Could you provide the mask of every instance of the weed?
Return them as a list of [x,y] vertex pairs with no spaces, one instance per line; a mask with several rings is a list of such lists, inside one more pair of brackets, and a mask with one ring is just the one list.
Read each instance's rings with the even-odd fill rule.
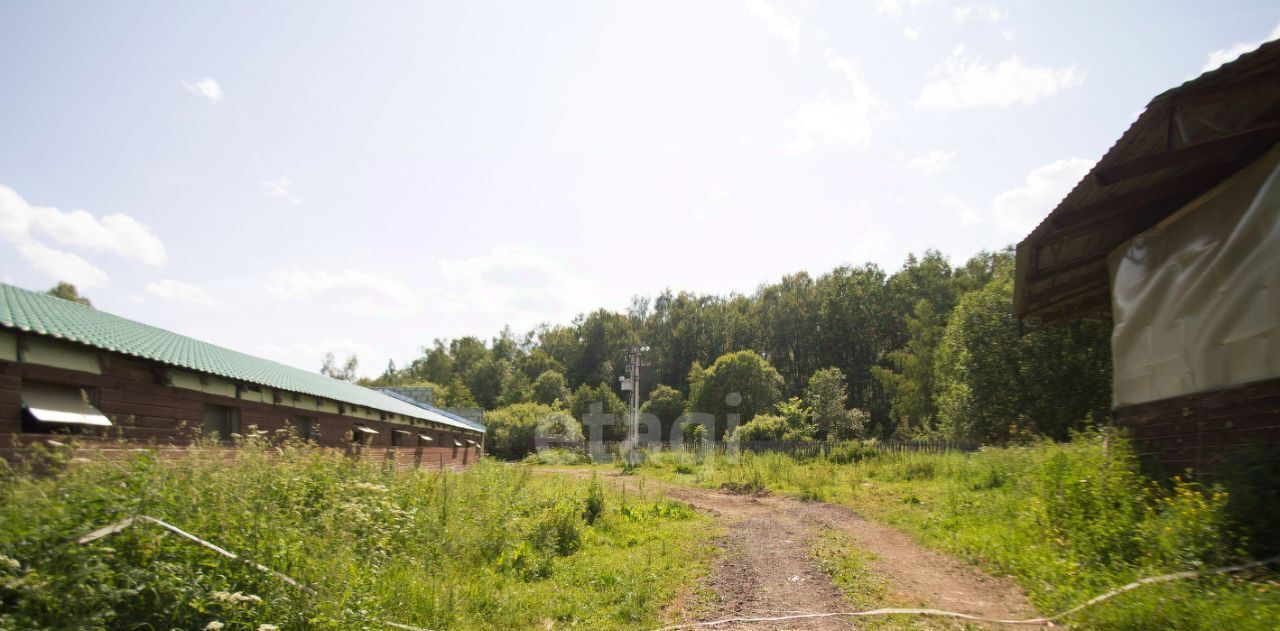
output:
[[[912,534],[922,543],[972,561],[998,574],[1015,576],[1027,590],[1037,608],[1046,613],[1066,609],[1110,589],[1149,575],[1205,568],[1246,558],[1246,545],[1256,551],[1276,548],[1274,535],[1259,543],[1259,523],[1274,524],[1274,479],[1252,476],[1252,494],[1236,499],[1224,489],[1177,478],[1158,484],[1146,477],[1125,440],[1113,438],[1105,449],[1099,435],[1083,434],[1066,443],[1037,442],[1005,448],[985,448],[976,453],[877,452],[850,444],[838,457],[835,448],[824,458],[799,459],[776,453],[708,457],[698,473],[697,485],[751,492],[762,488],[806,499],[838,502]],[[1276,575],[1262,571],[1241,576],[1208,578],[1143,587],[1072,616],[1067,622],[1078,628],[1135,629],[1271,629],[1280,617],[1280,591],[1275,586]],[[643,473],[681,483],[665,469],[646,468]]]
[[[435,629],[507,629],[555,626],[611,628],[656,626],[664,604],[689,587],[707,560],[705,519],[665,501],[633,498],[628,505],[642,520],[605,510],[611,494],[597,481],[532,475],[528,469],[481,462],[462,473],[398,472],[312,448],[290,445],[277,449],[245,443],[230,464],[214,449],[196,449],[177,462],[161,462],[154,453],[141,453],[126,461],[77,463],[44,477],[5,469],[0,487],[0,629],[55,628],[202,628],[217,620],[227,629],[254,629],[265,624],[291,629],[328,630],[377,627],[382,619]],[[137,513],[155,516],[316,588],[312,594],[152,527],[134,527],[84,546],[75,543],[76,536]]]

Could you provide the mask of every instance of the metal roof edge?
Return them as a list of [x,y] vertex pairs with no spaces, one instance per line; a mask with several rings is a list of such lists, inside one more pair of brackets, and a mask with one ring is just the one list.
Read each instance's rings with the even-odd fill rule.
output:
[[376,390],[386,395],[399,400],[416,406],[428,411],[465,424],[469,427],[481,432],[485,433],[487,429],[484,424],[471,420],[419,401],[388,388],[376,388]]
[[[359,389],[361,394],[371,398],[367,401],[301,388],[292,387],[267,379],[215,370],[188,363],[171,361],[97,342],[82,336],[23,325],[8,316],[11,312],[9,308],[0,309],[0,327],[27,335],[34,335],[78,344],[103,351],[116,353],[182,369],[293,393],[333,400],[349,405],[373,408],[386,413],[410,416],[418,420],[436,422],[471,431],[483,431],[470,422],[458,420],[455,416],[436,411],[443,419],[424,415],[422,406],[409,404],[380,390],[306,371],[299,368],[213,344],[67,300],[0,282],[0,289],[10,288],[41,300],[55,300],[64,305],[74,305],[94,312],[96,316],[104,316],[122,324],[140,326],[185,340],[208,346],[219,351],[244,357],[257,362],[265,362],[285,372],[312,379],[324,379],[343,389]],[[0,301],[0,307],[5,307],[5,303]]]

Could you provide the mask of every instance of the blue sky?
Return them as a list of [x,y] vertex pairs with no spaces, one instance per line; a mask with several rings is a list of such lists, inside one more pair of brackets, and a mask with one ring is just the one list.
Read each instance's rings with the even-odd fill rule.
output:
[[435,336],[492,335],[507,322],[519,331],[599,306],[623,309],[631,296],[671,289],[741,293],[791,272],[873,261],[893,271],[908,252],[936,247],[956,260],[1018,241],[1113,143],[1152,96],[1280,34],[1280,6],[1272,2],[952,2],[921,0],[846,2],[750,0],[738,1],[374,3],[6,2],[0,13],[0,280],[34,289],[70,279],[101,309],[312,370],[327,350],[360,354],[363,374],[379,373],[390,357],[403,364]]

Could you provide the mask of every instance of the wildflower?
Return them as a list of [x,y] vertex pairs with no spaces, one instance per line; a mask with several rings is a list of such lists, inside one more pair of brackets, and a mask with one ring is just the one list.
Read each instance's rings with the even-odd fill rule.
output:
[[225,625],[222,622],[214,620],[208,623],[204,628],[205,631],[221,631]]
[[256,604],[261,603],[262,599],[259,596],[251,594],[244,594],[238,591],[233,593],[222,591],[216,591],[211,594],[212,599],[222,602],[234,604],[248,603],[252,603]]
[[268,624],[263,623],[258,626],[257,631],[278,631],[279,629],[278,625]]
[[6,566],[14,570],[20,570],[21,566],[20,562],[15,559],[8,557],[4,555],[0,555],[0,565]]

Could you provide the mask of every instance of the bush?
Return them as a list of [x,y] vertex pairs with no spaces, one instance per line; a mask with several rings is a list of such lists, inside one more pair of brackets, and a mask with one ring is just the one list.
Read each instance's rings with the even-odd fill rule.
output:
[[580,423],[566,412],[543,404],[533,403],[520,403],[485,413],[485,421],[488,433],[489,454],[499,458],[513,460],[522,458],[535,450],[535,438],[539,436],[556,438],[568,441],[580,441],[583,435]]
[[522,462],[526,464],[537,465],[569,466],[591,464],[592,460],[588,454],[581,450],[560,448],[549,448],[540,450],[525,457]]
[[736,437],[739,441],[750,442],[784,441],[789,442],[804,442],[813,440],[817,429],[812,420],[812,410],[804,405],[800,399],[794,397],[775,406],[777,414],[761,414],[736,429],[731,437]]
[[589,524],[594,524],[604,511],[605,505],[605,501],[602,487],[597,476],[593,475],[591,482],[587,489],[587,494],[583,512],[583,518]]

